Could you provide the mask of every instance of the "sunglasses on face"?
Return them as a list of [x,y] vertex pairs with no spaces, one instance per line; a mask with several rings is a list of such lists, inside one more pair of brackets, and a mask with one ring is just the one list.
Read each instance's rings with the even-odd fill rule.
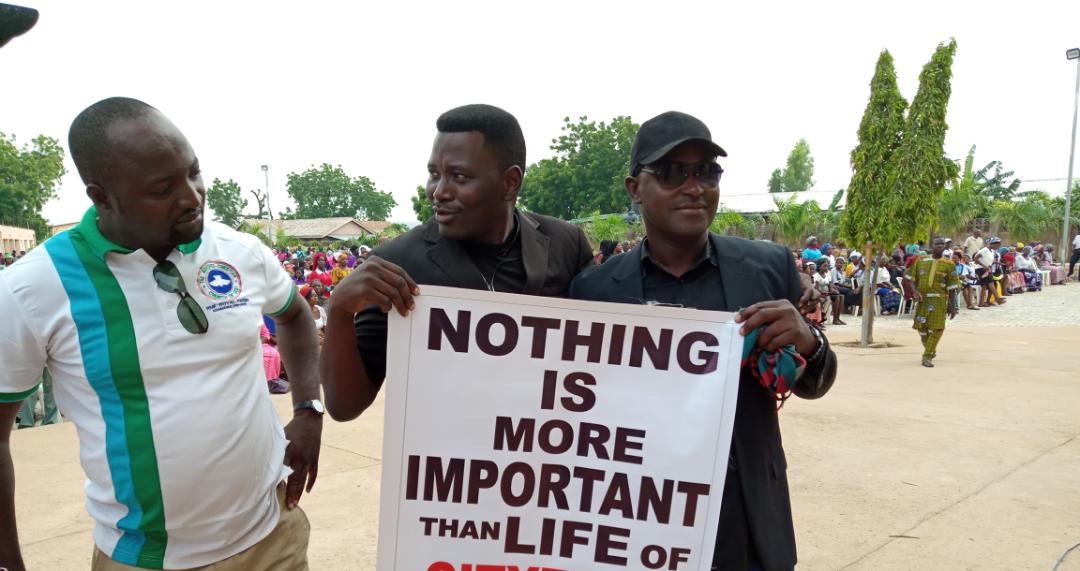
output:
[[158,264],[153,270],[153,275],[158,287],[164,291],[180,295],[181,300],[177,308],[177,316],[184,329],[193,334],[205,334],[208,330],[208,320],[202,308],[190,295],[177,267],[171,261],[165,261]]
[[724,171],[720,165],[712,161],[695,164],[691,164],[675,162],[660,163],[648,166],[641,167],[641,172],[648,172],[657,178],[661,186],[666,189],[680,188],[691,175],[704,188],[716,188]]

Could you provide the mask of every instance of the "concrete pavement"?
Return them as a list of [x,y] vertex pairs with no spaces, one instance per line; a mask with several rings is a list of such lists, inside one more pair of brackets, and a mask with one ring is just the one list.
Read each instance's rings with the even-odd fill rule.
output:
[[[934,370],[919,366],[920,347],[909,321],[887,316],[879,322],[877,339],[902,345],[887,349],[840,349],[840,375],[832,392],[819,401],[790,400],[781,413],[802,569],[1050,569],[1059,556],[1080,539],[1080,368],[1080,284],[1010,298],[1008,306],[963,314],[946,331]],[[382,425],[382,399],[361,419],[344,425],[327,420],[319,479],[313,494],[301,501],[312,523],[310,557],[313,569],[373,569],[376,544]],[[88,569],[91,551],[90,522],[84,511],[75,430],[70,423],[16,432],[12,445],[17,477],[16,506],[24,555],[30,570]],[[852,324],[827,331],[833,341],[854,341],[859,328]],[[273,398],[284,419],[290,409],[287,395]],[[1080,569],[1080,553],[1074,552],[1061,569]]]

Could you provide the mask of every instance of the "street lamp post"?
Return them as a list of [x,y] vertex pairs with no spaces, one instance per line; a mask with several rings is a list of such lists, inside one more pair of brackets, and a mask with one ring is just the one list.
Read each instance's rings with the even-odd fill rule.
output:
[[268,242],[271,246],[274,245],[274,237],[272,227],[272,213],[270,205],[270,195],[268,177],[268,165],[261,165],[261,169],[264,173],[265,185],[265,197],[267,213],[267,236]]
[[1065,198],[1065,208],[1059,257],[1066,256],[1069,251],[1067,247],[1069,243],[1069,229],[1073,172],[1076,144],[1077,122],[1078,105],[1080,105],[1080,48],[1073,48],[1066,51],[1067,60],[1077,60],[1076,85],[1074,95],[1074,111],[1069,165]]

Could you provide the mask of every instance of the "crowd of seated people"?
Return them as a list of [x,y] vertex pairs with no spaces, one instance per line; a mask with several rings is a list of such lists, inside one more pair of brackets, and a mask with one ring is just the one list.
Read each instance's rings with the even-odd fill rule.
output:
[[[914,310],[914,303],[902,303],[903,300],[913,301],[914,285],[907,280],[907,273],[918,260],[930,254],[923,242],[898,245],[872,274],[867,270],[865,258],[860,252],[846,249],[843,244],[820,243],[815,236],[807,239],[805,248],[793,251],[805,287],[813,287],[820,295],[816,306],[803,307],[803,312],[811,321],[824,329],[827,320],[834,325],[845,325],[843,314],[857,314],[862,304],[863,289],[871,286],[875,299],[875,311],[881,315],[895,315],[902,310],[906,313]],[[1040,291],[1047,285],[1066,283],[1066,273],[1061,265],[1054,263],[1052,245],[1039,243],[1004,246],[999,238],[993,237],[984,243],[980,235],[976,233],[962,244],[954,246],[951,239],[947,239],[943,259],[953,263],[961,285],[963,306],[972,310],[1004,304],[1007,296]]]

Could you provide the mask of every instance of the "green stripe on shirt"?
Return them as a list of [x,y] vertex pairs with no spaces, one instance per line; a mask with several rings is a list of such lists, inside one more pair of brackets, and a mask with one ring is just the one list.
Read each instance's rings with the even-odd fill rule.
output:
[[25,391],[16,393],[0,393],[0,403],[15,403],[24,400],[36,392],[40,383]]
[[140,551],[136,565],[145,568],[162,568],[167,541],[163,500],[147,396],[142,375],[133,323],[127,300],[120,285],[102,258],[98,258],[80,234],[72,235],[72,243],[99,297],[106,322],[106,333],[109,359],[115,384],[123,405],[124,422],[132,473],[135,496],[143,512],[138,528],[145,534],[145,542]]

